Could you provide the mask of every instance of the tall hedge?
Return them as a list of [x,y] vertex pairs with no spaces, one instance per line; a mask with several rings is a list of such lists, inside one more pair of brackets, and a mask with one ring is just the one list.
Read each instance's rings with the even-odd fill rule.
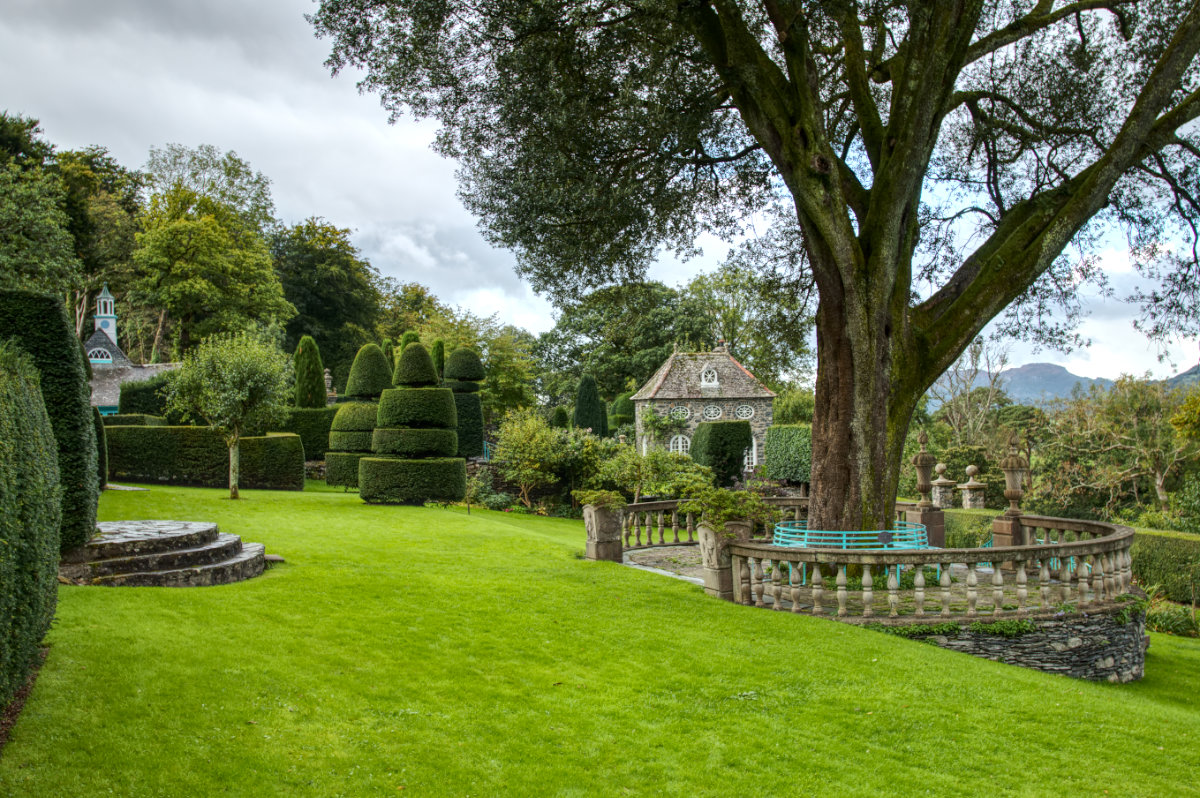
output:
[[338,410],[338,406],[315,408],[299,407],[290,409],[286,422],[272,431],[293,433],[299,436],[303,444],[306,460],[324,460],[326,454],[332,422]]
[[690,445],[690,454],[697,463],[712,469],[716,486],[730,486],[743,473],[745,453],[752,443],[752,433],[749,421],[716,421],[714,422],[703,422],[698,425]]
[[[207,427],[183,426],[117,426],[108,428],[110,478],[139,482],[212,487],[225,487],[228,483],[229,453],[221,434]],[[295,434],[273,434],[266,436],[243,437],[240,441],[240,487],[285,490],[303,490],[305,476],[303,443]]]
[[594,378],[590,375],[584,375],[581,379],[577,392],[572,421],[574,427],[585,429],[591,429],[594,434],[603,437],[607,436],[607,414],[605,404],[599,395]]
[[362,346],[359,350],[352,365],[344,394],[348,399],[374,400],[386,389],[391,386],[391,368],[386,357],[378,345],[370,343]]
[[788,424],[786,425],[773,425],[767,429],[764,447],[764,474],[770,479],[781,480],[798,483],[809,483],[811,478],[812,454],[812,432],[810,424]]
[[156,416],[163,416],[165,412],[165,387],[168,377],[164,372],[148,379],[123,383],[120,387],[118,410],[119,414],[136,414]]
[[93,407],[93,425],[97,442],[97,465],[98,487],[102,489],[107,485],[107,448],[104,422],[98,408]]
[[30,356],[40,375],[40,387],[54,432],[58,454],[58,467],[62,487],[61,504],[62,510],[59,543],[64,552],[83,544],[94,534],[99,489],[97,483],[97,445],[83,355],[61,297],[21,291],[0,291],[0,340],[11,338]]
[[327,394],[324,379],[324,368],[317,344],[311,336],[305,335],[300,339],[293,356],[293,363],[295,374],[295,406],[299,408],[323,408],[327,405],[326,398]]
[[328,437],[328,448],[325,454],[326,470],[327,485],[358,488],[359,460],[371,454],[371,436],[376,424],[378,402],[356,402],[340,404],[332,421]]
[[435,370],[440,380],[443,379],[445,370],[446,360],[445,345],[443,340],[437,339],[433,344],[431,354],[433,361]]
[[1200,536],[1183,533],[1137,531],[1131,551],[1131,571],[1143,587],[1157,585],[1161,587],[1163,595],[1173,601],[1189,604],[1194,602],[1200,604]]
[[466,481],[465,460],[453,456],[458,449],[457,420],[453,392],[448,388],[437,387],[438,377],[431,357],[422,344],[415,342],[402,349],[396,365],[395,376],[397,387],[384,392],[380,399],[376,427],[372,434],[372,455],[359,460],[359,486],[361,498],[368,503],[404,504],[421,504],[430,500],[459,501],[465,496]]
[[456,454],[460,457],[479,457],[483,455],[484,443],[484,425],[481,401],[479,393],[480,383],[487,375],[478,355],[472,349],[461,347],[452,352],[446,361],[444,385],[452,390],[456,409],[458,446]]
[[61,489],[55,439],[32,359],[11,343],[0,342],[0,709],[7,705],[23,684],[35,662],[39,645],[50,625],[57,598],[57,570],[61,516]]

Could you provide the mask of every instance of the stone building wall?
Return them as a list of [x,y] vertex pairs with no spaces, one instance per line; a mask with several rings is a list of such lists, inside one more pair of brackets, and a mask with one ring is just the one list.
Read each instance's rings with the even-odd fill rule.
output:
[[[750,399],[670,399],[640,400],[635,403],[635,416],[639,446],[643,451],[646,443],[642,422],[643,413],[650,411],[665,415],[677,407],[686,407],[689,412],[687,425],[682,431],[689,439],[693,438],[697,427],[702,421],[709,420],[723,421],[730,420],[747,420],[750,424],[754,444],[755,464],[762,464],[766,431],[773,421],[773,404],[771,399],[754,398]],[[705,408],[712,406],[721,407],[721,416],[707,420],[703,414]],[[737,415],[738,407],[749,406],[753,411],[753,416],[743,419]],[[661,441],[664,447],[668,441]]]

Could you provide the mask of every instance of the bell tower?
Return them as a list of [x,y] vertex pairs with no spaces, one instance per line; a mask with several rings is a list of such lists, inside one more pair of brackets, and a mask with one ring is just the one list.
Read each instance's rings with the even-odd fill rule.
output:
[[106,282],[97,298],[96,311],[94,315],[96,331],[102,331],[115,345],[117,342],[117,319],[115,313],[115,297],[110,293]]

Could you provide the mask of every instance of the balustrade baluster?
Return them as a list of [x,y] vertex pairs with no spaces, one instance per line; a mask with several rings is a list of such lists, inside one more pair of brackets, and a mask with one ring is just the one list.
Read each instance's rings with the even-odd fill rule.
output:
[[1087,560],[1086,556],[1080,556],[1076,558],[1076,574],[1078,594],[1078,600],[1081,607],[1089,602],[1088,592],[1088,576],[1086,568]]
[[811,590],[813,606],[813,614],[818,616],[822,614],[822,601],[824,589],[824,577],[822,573],[820,563],[813,563],[812,586]]
[[1102,601],[1106,598],[1105,587],[1105,575],[1104,558],[1102,554],[1096,554],[1091,557],[1092,562],[1091,583],[1092,600],[1096,602]]
[[1050,608],[1050,578],[1049,557],[1044,554],[1040,559],[1039,573],[1038,577],[1041,602],[1040,609],[1045,610]]
[[1132,573],[1131,568],[1132,564],[1131,557],[1131,550],[1127,548],[1122,550],[1122,592],[1129,592],[1132,586]]
[[1119,581],[1115,563],[1116,552],[1107,552],[1103,555],[1104,573],[1104,585],[1106,597],[1111,600],[1120,592],[1117,582]]
[[951,582],[950,569],[951,563],[947,562],[941,564],[940,576],[939,580],[941,592],[941,617],[949,617],[951,614]]
[[[967,617],[975,617],[977,613],[976,611],[977,595],[977,572],[976,574],[977,563],[968,563],[967,590],[967,600],[968,606],[967,613]],[[993,565],[998,565],[994,562]]]
[[742,603],[748,606],[753,603],[752,586],[752,570],[749,558],[743,558],[741,566],[741,570],[738,576],[742,583],[742,587],[741,594],[743,599]]
[[695,542],[694,532],[695,534],[695,525],[694,514],[690,512],[686,514],[686,520],[688,540],[689,544]]
[[924,617],[925,592],[924,564],[917,565],[917,569],[914,575],[914,600],[915,606],[914,615]]
[[801,612],[800,601],[801,579],[800,580],[801,563],[789,563],[789,571],[791,591],[792,612],[797,613]]
[[751,561],[753,586],[755,598],[755,606],[760,608],[765,606],[763,599],[765,587],[765,577],[762,558],[753,558]]
[[632,535],[633,513],[629,513],[622,521],[623,532],[624,548],[628,549],[630,546],[630,542]]
[[835,564],[834,567],[838,569],[836,579],[838,607],[837,613],[839,617],[845,617],[848,611],[847,606],[848,598],[846,568],[846,564]]
[[772,584],[773,610],[778,611],[782,611],[782,563],[778,560],[771,560],[772,574],[771,572]]
[[898,617],[899,599],[898,581],[896,573],[899,566],[892,566],[887,569],[887,582],[889,613],[889,617]]
[[673,536],[673,543],[678,544],[679,542],[679,534],[678,511],[677,508],[671,511],[671,528]]
[[1026,561],[1023,560],[1018,562],[1016,579],[1017,612],[1019,617],[1025,614],[1028,594],[1027,585],[1027,568]]
[[873,617],[873,578],[870,565],[864,565],[863,570],[861,595],[863,604],[863,617]]
[[991,580],[993,589],[992,592],[993,616],[997,616],[1003,613],[1003,600],[1004,596],[1003,587],[1003,573],[999,563],[993,563],[993,571]]

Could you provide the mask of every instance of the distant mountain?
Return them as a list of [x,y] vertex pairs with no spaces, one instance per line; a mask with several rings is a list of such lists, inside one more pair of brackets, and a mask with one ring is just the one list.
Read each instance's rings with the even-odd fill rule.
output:
[[1112,380],[1101,378],[1094,379],[1075,375],[1062,366],[1048,363],[1031,363],[1001,371],[1001,376],[1004,389],[1013,402],[1024,404],[1033,404],[1070,396],[1073,389],[1077,384],[1085,392],[1095,383],[1107,388],[1113,384]]
[[1200,363],[1190,369],[1167,380],[1168,385],[1173,388],[1188,388],[1200,383]]

